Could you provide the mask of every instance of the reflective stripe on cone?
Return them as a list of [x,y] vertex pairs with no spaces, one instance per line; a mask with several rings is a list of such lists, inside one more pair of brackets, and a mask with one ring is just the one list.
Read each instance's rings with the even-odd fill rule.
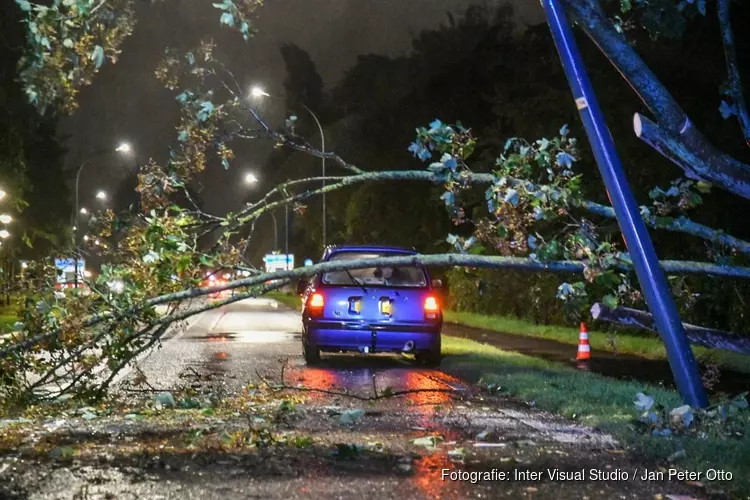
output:
[[591,352],[590,347],[588,340],[588,335],[585,323],[582,322],[580,328],[578,350],[576,359],[580,361],[581,360],[586,360],[590,359]]

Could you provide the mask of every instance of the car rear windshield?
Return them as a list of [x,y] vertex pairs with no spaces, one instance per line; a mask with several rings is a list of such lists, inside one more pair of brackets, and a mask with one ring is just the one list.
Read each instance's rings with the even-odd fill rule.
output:
[[[424,269],[418,266],[383,266],[358,269],[350,269],[348,274],[345,270],[324,273],[322,280],[323,284],[329,285],[370,286],[378,286],[399,287],[418,288],[427,286],[427,279]],[[328,261],[368,259],[381,257],[405,255],[404,254],[359,252],[340,252],[333,255]]]

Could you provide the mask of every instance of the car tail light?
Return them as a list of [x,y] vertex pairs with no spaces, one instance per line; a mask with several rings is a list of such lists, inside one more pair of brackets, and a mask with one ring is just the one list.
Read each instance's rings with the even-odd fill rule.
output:
[[426,319],[436,319],[439,311],[439,306],[437,300],[434,296],[429,296],[425,299],[424,306],[424,313]]
[[308,302],[308,307],[312,316],[318,316],[322,314],[324,305],[325,303],[323,295],[320,293],[313,293],[310,298]]

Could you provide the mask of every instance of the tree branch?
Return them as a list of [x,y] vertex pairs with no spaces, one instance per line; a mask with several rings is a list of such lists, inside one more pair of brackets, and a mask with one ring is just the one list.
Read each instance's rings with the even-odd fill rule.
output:
[[[238,223],[242,224],[251,219],[259,217],[262,213],[295,201],[300,201],[320,194],[363,182],[395,180],[417,180],[440,184],[442,181],[440,177],[429,171],[416,170],[418,171],[392,171],[368,172],[364,174],[330,178],[339,181],[325,187],[299,193],[265,205],[262,203],[266,198],[238,213]],[[653,228],[693,235],[700,238],[732,247],[743,253],[750,255],[750,243],[717,230],[695,222],[683,216],[675,219],[670,224],[657,224],[656,217],[644,217],[645,224]],[[610,207],[589,201],[584,200],[576,205],[597,215],[615,219],[614,210]],[[468,183],[489,184],[497,180],[493,174],[473,173],[468,176]],[[321,179],[320,177],[295,180],[282,184],[271,191],[276,192],[281,191],[290,186]],[[508,179],[512,183],[518,183],[525,182],[518,179]]]
[[[698,148],[685,141],[686,135],[676,135],[654,123],[644,116],[637,113],[634,116],[634,131],[637,136],[666,158],[674,163],[684,171],[687,177],[698,180],[702,180],[722,187],[726,190],[745,198],[750,199],[750,166],[749,166],[715,150],[707,141]],[[686,125],[686,130],[690,130],[692,125],[689,121]]]
[[[393,267],[414,265],[489,268],[503,268],[520,270],[571,273],[582,273],[587,263],[580,261],[559,261],[543,262],[520,257],[489,256],[447,253],[430,255],[420,254],[402,256],[352,260],[330,261],[303,267],[271,273],[264,273],[215,286],[189,289],[162,295],[145,301],[141,304],[125,311],[119,316],[109,311],[94,315],[84,322],[83,327],[89,327],[106,320],[113,320],[128,314],[134,314],[144,309],[167,303],[182,301],[230,290],[255,286],[269,281],[282,280],[290,280],[303,277],[309,277],[326,272],[388,266]],[[750,279],[750,267],[727,266],[701,262],[664,260],[659,263],[667,274],[686,275],[707,275]],[[258,291],[254,291],[155,320],[153,324],[176,321],[198,313],[261,294],[269,290],[283,286],[284,282],[264,286]],[[0,357],[34,345],[57,336],[61,330],[54,330],[22,341],[0,349]],[[631,271],[630,266],[623,262],[616,267],[624,271]]]
[[742,84],[737,61],[734,38],[731,26],[730,17],[730,0],[718,0],[717,10],[726,60],[728,79],[727,83],[729,95],[731,96],[738,120],[748,146],[750,146],[750,115],[746,106],[742,88]]
[[[690,163],[692,171],[714,184],[741,197],[750,199],[750,166],[738,161],[719,151],[694,127],[686,114],[634,50],[623,34],[617,32],[611,22],[604,13],[597,0],[564,0],[567,8],[575,20],[626,80],[644,103],[656,117],[663,134],[670,134],[673,140],[663,140],[661,152],[669,151],[668,160],[680,159],[678,166],[684,169]],[[657,130],[643,138],[655,137]]]
[[[728,350],[744,354],[750,354],[750,339],[739,337],[728,332],[698,326],[687,323],[683,323],[684,330],[690,342],[710,348]],[[591,309],[591,315],[596,320],[646,329],[658,333],[651,314],[647,312],[624,307],[610,308],[603,304],[595,303]]]
[[[750,242],[745,241],[712,228],[695,222],[686,217],[682,216],[675,218],[668,224],[657,223],[657,217],[653,216],[643,217],[645,223],[650,227],[657,229],[662,229],[673,232],[677,232],[696,236],[708,241],[717,243],[731,247],[745,254],[750,255]],[[606,217],[614,219],[615,215],[613,208],[589,201],[582,201],[579,206],[590,212]]]

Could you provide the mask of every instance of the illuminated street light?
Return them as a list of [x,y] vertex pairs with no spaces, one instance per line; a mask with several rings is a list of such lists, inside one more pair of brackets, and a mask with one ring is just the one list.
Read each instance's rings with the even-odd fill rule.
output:
[[4,214],[2,215],[0,215],[0,222],[4,224],[8,224],[12,221],[12,217],[10,215]]
[[121,142],[115,150],[117,152],[128,154],[132,152],[132,148],[130,144],[126,142]]
[[5,239],[9,237],[10,235],[10,234],[7,230],[3,229],[4,230],[0,230],[0,238]]
[[2,200],[7,194],[4,190],[0,189],[0,200]]
[[254,184],[258,182],[258,178],[257,177],[254,173],[250,172],[245,175],[245,183],[249,185],[250,185]]
[[28,262],[24,261],[22,261],[21,264],[22,269],[27,269],[28,267]]
[[101,190],[97,192],[96,197],[97,199],[101,200],[105,200],[107,199],[107,195],[105,191]]
[[270,94],[266,93],[260,86],[253,86],[250,93],[253,98],[268,97],[270,97]]
[[88,235],[84,235],[83,238],[84,241],[88,241],[89,240],[89,236]]
[[85,215],[88,213],[88,210],[84,207],[80,209],[80,214]]
[[97,238],[94,243],[96,244],[94,245],[98,245],[96,246],[100,245],[100,242]]

